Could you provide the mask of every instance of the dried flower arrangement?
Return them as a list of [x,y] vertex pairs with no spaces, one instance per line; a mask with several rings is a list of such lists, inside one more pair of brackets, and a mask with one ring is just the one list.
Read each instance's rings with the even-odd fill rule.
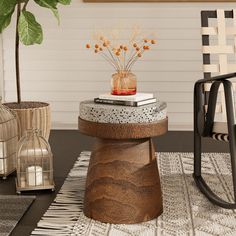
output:
[[118,72],[116,73],[124,73],[124,72],[128,73],[131,71],[132,67],[136,61],[140,58],[141,58],[145,51],[149,50],[151,45],[156,44],[156,41],[153,39],[149,39],[145,38],[140,41],[134,42],[133,41],[131,45],[122,44],[118,46],[113,46],[111,42],[106,38],[103,36],[100,37],[100,42],[96,43],[93,47],[89,44],[86,44],[86,48],[89,49],[93,48],[94,50],[95,53],[101,55],[105,60],[111,64],[113,68]]
[[156,41],[151,37],[137,37],[141,35],[135,28],[128,43],[124,43],[117,39],[117,37],[113,35],[111,36],[112,40],[110,40],[110,37],[106,37],[102,34],[96,36],[96,42],[92,45],[88,43],[85,48],[94,50],[95,54],[99,55],[103,58],[115,69],[116,73],[113,74],[111,83],[112,87],[111,94],[116,95],[132,95],[136,94],[137,88],[136,76],[131,71],[132,68],[136,61],[143,56],[144,53],[150,49],[152,45],[156,44]]

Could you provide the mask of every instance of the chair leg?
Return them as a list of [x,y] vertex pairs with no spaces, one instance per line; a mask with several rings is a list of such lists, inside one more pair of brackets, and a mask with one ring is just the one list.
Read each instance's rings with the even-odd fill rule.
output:
[[[196,132],[194,132],[194,170],[193,177],[197,186],[199,189],[208,199],[210,201],[214,204],[227,209],[236,209],[236,203],[233,203],[227,202],[216,195],[206,183],[202,176],[201,175],[201,135]],[[236,184],[235,186],[236,180],[236,168],[235,170],[236,162],[236,155],[235,148],[230,148],[231,159],[232,165],[232,174],[233,178],[234,194],[234,199],[236,199]]]
[[229,145],[230,151],[231,160],[232,176],[233,186],[234,192],[234,196],[235,202],[236,204],[236,149],[235,142],[236,144],[235,140],[236,142],[235,137],[235,135],[232,135],[229,141]]
[[193,176],[196,177],[201,176],[201,149],[202,151],[201,142],[201,135],[196,131],[194,131],[194,171]]
[[[195,83],[194,92],[194,170],[193,177],[195,181],[197,186],[204,195],[213,203],[221,207],[229,209],[236,209],[236,136],[234,110],[233,99],[232,84],[228,81],[224,81],[223,84],[224,84],[227,115],[227,119],[229,134],[229,144],[231,159],[232,172],[234,192],[234,203],[227,202],[222,199],[216,195],[206,183],[201,174],[201,147],[202,129],[199,129],[205,121],[201,120],[202,116],[200,111],[203,104],[201,102],[201,92],[202,94],[201,86]],[[212,109],[207,120],[210,125],[209,121],[214,120],[214,114],[216,98],[218,89],[221,82],[215,82],[212,86],[210,93],[211,93],[211,102]],[[203,132],[206,137],[210,134],[209,133]]]

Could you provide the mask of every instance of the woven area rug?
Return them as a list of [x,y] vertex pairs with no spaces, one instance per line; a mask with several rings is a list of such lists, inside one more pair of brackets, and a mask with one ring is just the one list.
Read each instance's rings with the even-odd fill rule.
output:
[[[213,205],[201,194],[195,185],[192,177],[193,165],[193,153],[158,153],[158,159],[163,195],[164,207],[164,211],[162,215],[156,219],[144,223],[131,225],[117,224],[105,224],[85,217],[82,211],[86,174],[89,162],[90,152],[82,152],[70,173],[57,197],[40,221],[37,228],[32,233],[32,235],[61,235],[106,236],[126,236],[130,235],[135,236],[145,236],[184,235],[205,236],[214,235],[225,236],[236,235],[236,214],[234,210],[227,210]],[[203,169],[205,173],[205,177],[216,193],[226,199],[232,200],[232,195],[229,154],[204,154],[203,161]]]
[[30,206],[36,197],[32,196],[19,196],[5,195],[1,195],[0,198],[0,236],[5,236],[10,235],[10,234],[16,225]]

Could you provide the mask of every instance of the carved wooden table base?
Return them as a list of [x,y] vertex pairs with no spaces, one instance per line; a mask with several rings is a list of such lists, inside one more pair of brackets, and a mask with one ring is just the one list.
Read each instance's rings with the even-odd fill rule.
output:
[[[115,139],[111,133],[112,139],[107,138],[108,133],[98,132],[95,127],[96,123],[91,122],[79,119],[79,129],[83,133],[98,137],[95,144],[91,157],[88,170],[84,202],[84,212],[87,217],[106,223],[125,224],[132,224],[147,221],[157,217],[162,213],[163,209],[160,181],[154,147],[150,137],[134,138],[132,135],[138,136],[138,124],[125,140],[124,137]],[[158,135],[164,134],[167,130],[167,119],[155,124],[159,127]],[[105,127],[109,128],[110,124],[103,124],[105,131]],[[118,128],[116,135],[119,133],[119,123],[116,128]],[[145,131],[145,127],[143,127],[142,131]],[[120,133],[124,136],[124,131]],[[146,136],[148,134],[144,132]]]
[[100,221],[119,224],[124,223],[136,223],[150,220],[159,216],[162,212],[162,199],[159,175],[157,167],[157,163],[154,150],[151,139],[127,140],[129,141],[117,140],[97,139],[95,147],[92,153],[88,171],[84,204],[84,212],[86,216]]

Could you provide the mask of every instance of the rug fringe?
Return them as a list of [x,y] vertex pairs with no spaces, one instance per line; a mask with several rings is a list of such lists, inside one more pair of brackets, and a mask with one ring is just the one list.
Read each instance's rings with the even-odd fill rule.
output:
[[[81,153],[79,159],[75,162],[74,166],[70,172],[57,196],[49,208],[39,222],[36,229],[30,235],[53,235],[51,236],[58,235],[62,236],[68,235],[68,231],[69,232],[73,233],[73,230],[75,223],[80,217],[81,211],[82,213],[84,192],[80,189],[84,189],[85,183],[85,177],[87,173],[88,161],[91,153],[87,151]],[[80,172],[80,178],[78,175],[78,169]],[[71,191],[71,189],[75,189],[78,191]],[[75,205],[77,206],[75,209]]]

